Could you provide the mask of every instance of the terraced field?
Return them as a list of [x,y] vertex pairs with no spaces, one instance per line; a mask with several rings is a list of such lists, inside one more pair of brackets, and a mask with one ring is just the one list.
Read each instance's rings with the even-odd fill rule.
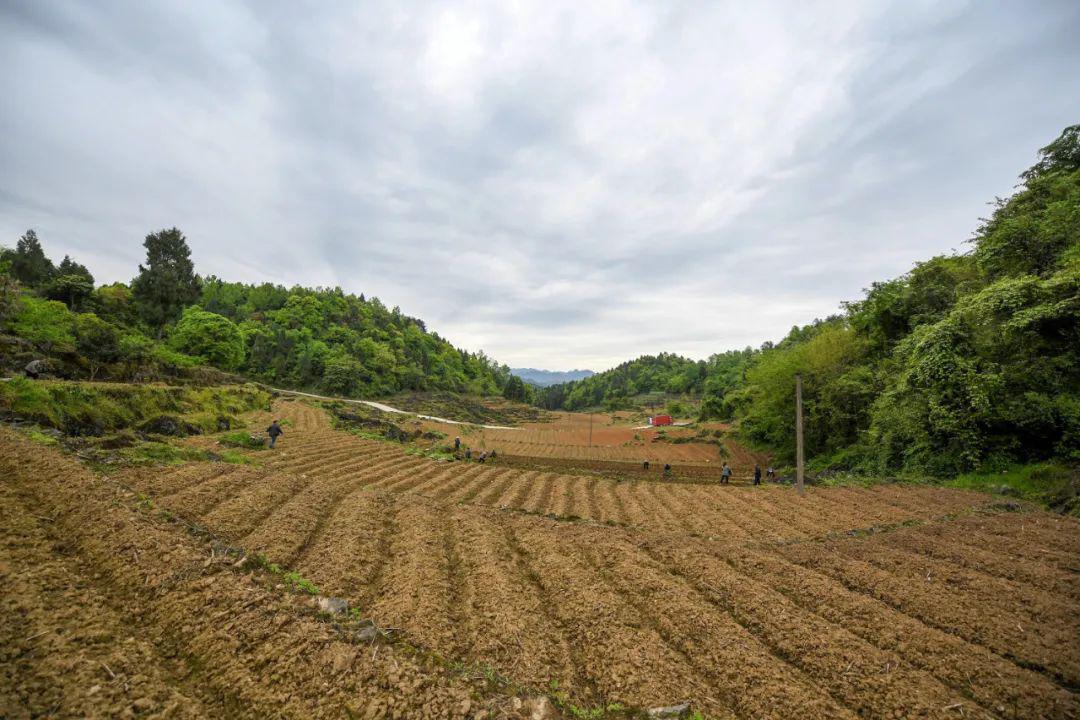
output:
[[126,471],[114,479],[247,550],[300,573],[327,594],[343,597],[383,623],[402,628],[410,642],[455,662],[476,663],[537,691],[557,687],[581,707],[616,701],[646,708],[687,700],[711,718],[978,717],[1070,718],[1080,713],[1080,522],[1043,512],[995,506],[989,496],[935,488],[811,489],[800,499],[788,489],[640,482],[433,460],[408,454],[399,445],[366,440],[332,430],[322,412],[301,402],[285,402],[275,411],[291,422],[267,464],[254,468],[205,463],[155,471]]
[[[514,429],[468,429],[462,440],[476,450],[495,449],[500,453],[526,457],[640,463],[647,460],[653,463],[708,464],[717,465],[723,461],[719,445],[708,442],[670,442],[677,438],[688,440],[696,435],[697,430],[675,427],[666,428],[663,432],[668,441],[654,441],[660,434],[658,429],[636,429],[627,416],[596,413],[592,416],[582,413],[550,412],[550,422],[528,423]],[[757,462],[768,462],[764,455],[750,452],[727,440],[727,456],[735,468],[747,471]],[[453,437],[463,432],[463,427],[429,422],[425,426]]]

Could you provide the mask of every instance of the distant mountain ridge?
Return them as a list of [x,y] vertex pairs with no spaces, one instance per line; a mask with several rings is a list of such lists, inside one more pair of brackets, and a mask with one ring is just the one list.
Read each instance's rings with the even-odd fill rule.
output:
[[552,385],[579,380],[593,376],[596,372],[589,370],[553,371],[531,368],[510,368],[511,374],[520,378],[527,383],[539,387],[548,387]]

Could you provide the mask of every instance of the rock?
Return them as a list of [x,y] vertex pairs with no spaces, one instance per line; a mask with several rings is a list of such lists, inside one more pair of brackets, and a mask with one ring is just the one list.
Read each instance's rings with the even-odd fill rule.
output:
[[231,429],[232,422],[230,418],[225,416],[221,416],[217,418],[217,429],[219,432],[226,431]]
[[378,628],[373,625],[369,625],[362,628],[355,634],[358,642],[372,642],[378,639],[382,636],[382,632]]
[[1019,494],[1017,490],[1011,486],[1007,485],[1000,485],[994,486],[991,489],[994,494],[1005,496],[1018,496]]
[[690,712],[690,703],[685,703],[677,705],[649,709],[646,714],[648,718],[657,720],[668,719],[678,719],[688,717]]
[[336,615],[344,614],[348,612],[348,601],[342,598],[324,597],[316,597],[316,605],[320,611]]
[[152,434],[180,437],[193,434],[198,434],[198,428],[173,416],[161,415],[144,422],[139,428],[141,431]]

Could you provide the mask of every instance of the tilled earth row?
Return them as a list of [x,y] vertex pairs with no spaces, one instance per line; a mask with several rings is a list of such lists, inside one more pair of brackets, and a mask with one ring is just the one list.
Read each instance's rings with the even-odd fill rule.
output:
[[[358,644],[340,627],[318,616],[301,597],[282,588],[260,572],[240,570],[232,557],[215,556],[210,544],[112,480],[95,476],[74,461],[6,430],[0,430],[0,609],[0,717],[142,717],[339,718],[512,716],[511,698],[491,695],[487,685],[453,673],[427,655],[389,645]],[[238,504],[239,488],[212,501],[201,495],[202,517],[220,519],[229,533],[263,525],[271,510],[254,504],[259,500],[274,506],[287,494],[302,491],[283,482]],[[189,487],[219,479],[218,469],[196,466],[168,476]],[[234,479],[242,484],[251,477],[243,473]]]
[[1080,522],[1040,512],[1002,512],[981,495],[932,488],[810,489],[801,500],[782,488],[731,488],[614,481],[485,465],[438,462],[330,430],[316,414],[299,419],[266,468],[187,467],[122,477],[159,504],[289,568],[387,624],[404,629],[410,641],[452,661],[482,664],[528,687],[559,687],[583,705],[615,701],[650,707],[689,699],[711,717],[1076,717],[1080,674],[1077,568],[1080,564]]

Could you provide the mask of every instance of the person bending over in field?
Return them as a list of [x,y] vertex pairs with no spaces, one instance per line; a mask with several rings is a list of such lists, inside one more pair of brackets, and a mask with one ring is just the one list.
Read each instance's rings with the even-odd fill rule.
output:
[[754,478],[753,485],[761,485],[762,471],[759,464],[755,464],[754,471]]
[[776,481],[776,474],[774,469],[771,465],[767,468],[766,475],[766,479],[772,481]]
[[671,470],[671,465],[667,463],[665,463],[663,470],[663,474],[666,476],[670,474]]
[[482,464],[486,462],[487,457],[487,453],[485,452],[481,452],[480,457],[479,455],[478,462]]
[[44,360],[40,359],[31,360],[25,367],[24,372],[27,378],[36,380],[49,371],[48,363]]
[[272,450],[274,448],[278,437],[284,434],[284,432],[276,418],[267,429],[267,433],[269,437],[269,446]]
[[470,461],[472,457],[472,453],[471,448],[466,448],[465,453],[465,459],[466,461]]
[[643,462],[643,470],[648,471],[650,467],[650,463],[647,460]]
[[721,484],[729,484],[729,480],[732,473],[731,469],[727,462],[725,462],[722,469],[721,474]]

